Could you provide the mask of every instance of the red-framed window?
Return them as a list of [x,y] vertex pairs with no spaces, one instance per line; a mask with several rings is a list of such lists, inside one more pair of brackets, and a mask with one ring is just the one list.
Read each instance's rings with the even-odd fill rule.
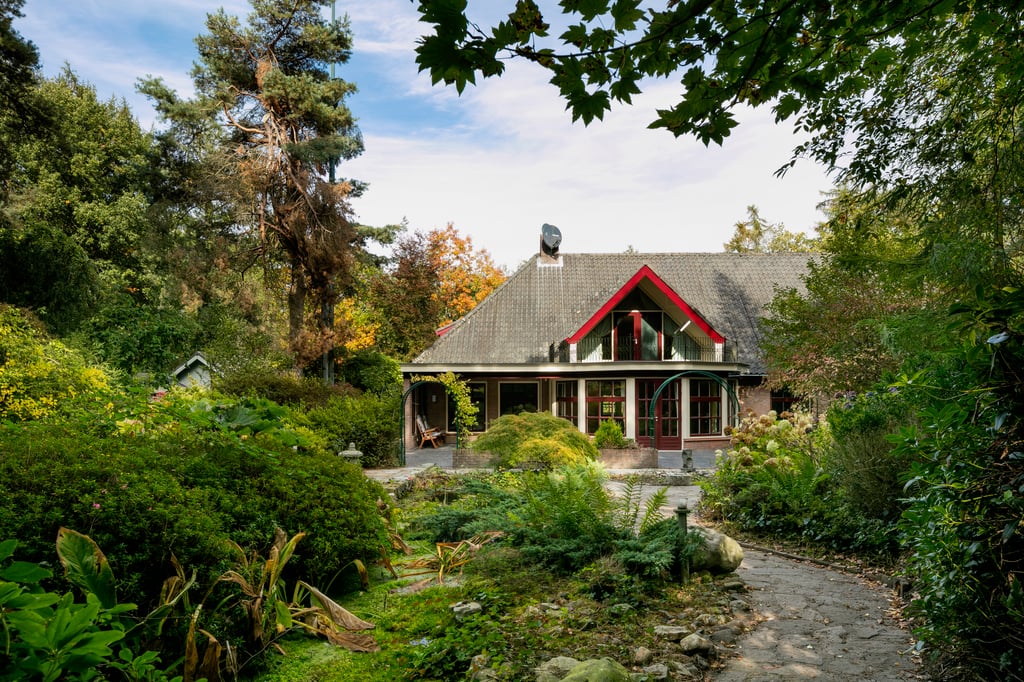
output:
[[572,381],[557,381],[555,387],[555,402],[556,416],[566,419],[575,425],[578,421],[579,404],[578,399],[578,382],[574,380]]
[[586,426],[588,435],[595,433],[601,422],[607,420],[615,420],[621,428],[625,432],[625,411],[626,405],[624,380],[591,380],[586,382]]
[[722,409],[721,388],[716,381],[709,379],[690,379],[690,436],[717,435],[722,434]]

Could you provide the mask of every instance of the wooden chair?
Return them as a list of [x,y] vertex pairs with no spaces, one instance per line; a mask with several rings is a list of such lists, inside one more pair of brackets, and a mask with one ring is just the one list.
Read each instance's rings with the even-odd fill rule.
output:
[[421,415],[417,415],[415,420],[416,426],[420,439],[419,447],[423,448],[426,442],[430,442],[434,448],[438,448],[438,440],[444,445],[445,439],[443,431],[437,428],[431,427],[427,424],[425,418]]

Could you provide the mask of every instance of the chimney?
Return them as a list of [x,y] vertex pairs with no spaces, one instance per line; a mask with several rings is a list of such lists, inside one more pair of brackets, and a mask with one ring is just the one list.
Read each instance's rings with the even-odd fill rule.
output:
[[542,225],[542,230],[540,242],[540,255],[539,264],[544,265],[559,265],[561,261],[559,253],[559,248],[562,237],[560,230],[555,226],[546,223]]

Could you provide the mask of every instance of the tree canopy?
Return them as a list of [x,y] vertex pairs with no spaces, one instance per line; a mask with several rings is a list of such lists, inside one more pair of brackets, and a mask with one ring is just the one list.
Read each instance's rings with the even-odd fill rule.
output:
[[322,309],[330,310],[353,263],[353,246],[360,238],[350,217],[349,199],[360,186],[349,182],[333,182],[333,164],[360,154],[362,142],[353,114],[343,102],[355,89],[351,83],[331,77],[330,67],[350,59],[352,36],[346,20],[328,21],[321,15],[326,0],[302,0],[286,4],[269,0],[252,0],[253,11],[245,24],[221,10],[207,17],[207,33],[196,38],[200,59],[192,73],[198,96],[191,102],[182,101],[158,79],[144,79],[139,87],[155,101],[159,113],[168,120],[186,126],[214,116],[226,129],[221,144],[231,150],[235,176],[250,193],[252,215],[250,224],[269,257],[280,250],[291,273],[288,298],[290,342],[301,366],[321,353],[332,341],[330,314],[312,322],[305,316],[308,293]]
[[733,237],[723,245],[726,252],[745,253],[814,252],[817,248],[817,241],[803,233],[789,232],[782,223],[772,223],[764,219],[756,206],[750,205],[747,209],[747,220],[736,222]]
[[[740,3],[730,0],[670,0],[659,10],[640,0],[565,0],[549,13],[532,0],[520,0],[494,27],[482,28],[470,18],[466,0],[420,0],[419,15],[434,28],[417,46],[419,66],[430,73],[433,81],[455,85],[460,91],[479,77],[500,76],[508,58],[526,59],[548,70],[573,117],[587,123],[601,118],[615,103],[628,104],[652,78],[677,78],[684,90],[674,107],[658,110],[651,126],[721,144],[737,124],[735,112],[741,106],[769,106],[779,121],[792,120],[797,128],[810,134],[813,140],[801,150],[833,167],[839,163],[849,135],[859,138],[847,167],[867,178],[895,168],[895,149],[909,129],[936,122],[956,109],[956,102],[985,78],[987,96],[1010,104],[1020,90],[1024,67],[1019,59],[1021,10],[998,0],[908,0],[904,2],[831,3],[812,0],[779,3],[762,0]],[[930,61],[936,80],[918,79],[914,98],[904,98],[908,66]],[[957,55],[953,60],[935,59],[938,54]]]
[[46,123],[45,109],[41,108],[32,95],[32,89],[36,81],[35,70],[38,64],[38,53],[34,45],[22,37],[13,27],[14,19],[22,16],[20,11],[24,0],[0,0],[0,198],[4,192],[3,182],[9,169],[9,164],[14,158],[7,147],[14,137]]

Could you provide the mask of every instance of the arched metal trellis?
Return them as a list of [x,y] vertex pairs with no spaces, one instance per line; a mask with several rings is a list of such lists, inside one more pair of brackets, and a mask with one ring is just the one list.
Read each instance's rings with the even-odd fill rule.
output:
[[[427,384],[436,384],[444,387],[446,396],[450,395],[450,390],[443,382],[435,379],[424,379],[413,382],[403,394],[400,403],[400,415],[399,415],[400,439],[399,466],[405,466],[406,460],[405,423],[405,410],[407,400],[413,390],[422,385]],[[458,415],[456,412],[456,449],[461,448],[460,433],[461,430]]]
[[407,399],[414,389],[424,384],[431,383],[438,383],[428,380],[420,380],[411,384],[402,395],[400,403],[400,412],[399,416],[400,436],[399,466],[405,466],[406,462],[405,423],[405,412]]
[[740,407],[738,398],[735,392],[728,382],[720,376],[707,371],[697,370],[687,370],[678,373],[665,380],[655,391],[650,402],[648,421],[648,435],[651,439],[652,445],[656,443],[655,428],[655,413],[658,399],[665,388],[674,381],[685,376],[699,376],[713,380],[726,391],[734,408],[733,417],[734,425],[739,415]]

